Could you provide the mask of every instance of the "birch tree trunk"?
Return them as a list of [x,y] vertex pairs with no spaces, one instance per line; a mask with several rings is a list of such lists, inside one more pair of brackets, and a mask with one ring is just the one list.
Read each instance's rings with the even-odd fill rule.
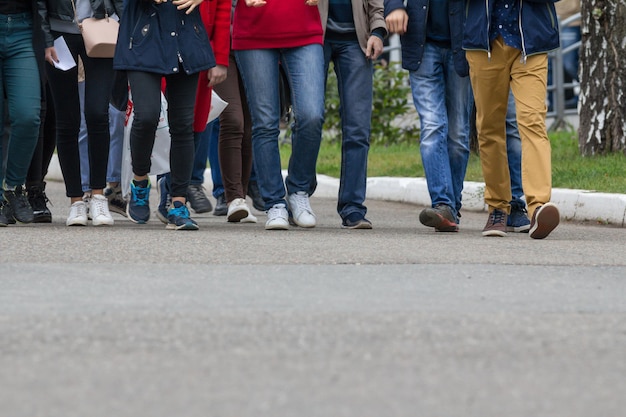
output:
[[582,0],[581,5],[581,33],[582,45],[580,53],[580,80],[579,111],[580,115],[579,136],[579,147],[582,155],[604,154],[614,152],[626,152],[626,0]]

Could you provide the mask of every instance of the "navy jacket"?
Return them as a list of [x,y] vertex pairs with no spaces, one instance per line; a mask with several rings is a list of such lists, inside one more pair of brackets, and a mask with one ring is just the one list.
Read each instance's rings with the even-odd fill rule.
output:
[[[426,39],[426,34],[429,0],[384,0],[385,16],[394,10],[401,8],[405,9],[408,15],[408,25],[407,32],[401,36],[402,54],[402,67],[410,71],[414,71],[418,69],[421,63]],[[451,46],[454,56],[454,64],[456,72],[461,76],[467,76],[469,73],[469,67],[465,57],[465,52],[462,47],[463,38],[464,16],[464,4],[463,0],[449,0],[449,18],[451,34]]]
[[[519,17],[522,37],[522,53],[524,57],[530,55],[552,51],[559,48],[559,35],[558,24],[554,4],[557,0],[519,0],[520,13]],[[466,22],[463,48],[467,50],[484,50],[490,53],[489,29],[494,0],[466,0]]]
[[152,1],[136,0],[124,0],[124,15],[120,22],[120,27],[113,65],[115,70],[130,70],[151,72],[165,75],[179,73],[179,63],[186,74],[192,74],[214,67],[215,61],[207,33],[201,18],[198,7],[188,16],[184,10],[179,11],[171,1],[159,4]]

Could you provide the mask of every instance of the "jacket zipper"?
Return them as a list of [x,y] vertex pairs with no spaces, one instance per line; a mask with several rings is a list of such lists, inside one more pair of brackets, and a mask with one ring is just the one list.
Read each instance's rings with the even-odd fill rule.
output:
[[526,65],[527,57],[524,34],[522,27],[522,16],[523,0],[520,0],[519,14],[518,18],[518,22],[520,33],[521,38],[522,54],[522,63]]
[[488,59],[491,60],[491,48],[489,36],[490,30],[490,23],[489,4],[489,0],[485,0],[486,11],[487,23],[487,47]]

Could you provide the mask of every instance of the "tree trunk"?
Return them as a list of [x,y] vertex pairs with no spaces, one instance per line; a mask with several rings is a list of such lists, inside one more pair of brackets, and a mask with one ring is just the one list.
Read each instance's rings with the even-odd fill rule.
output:
[[579,97],[580,120],[579,131],[579,147],[583,155],[604,154],[614,152],[626,152],[626,0],[582,0],[581,5],[581,31],[582,45],[580,53],[580,85],[581,89]]

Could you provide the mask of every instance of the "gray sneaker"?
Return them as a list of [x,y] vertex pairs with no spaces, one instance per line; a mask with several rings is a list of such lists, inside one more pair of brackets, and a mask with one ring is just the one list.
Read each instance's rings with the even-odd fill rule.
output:
[[190,184],[187,189],[187,200],[192,209],[197,213],[203,213],[210,212],[214,209],[209,199],[206,194],[204,187],[200,184]]

